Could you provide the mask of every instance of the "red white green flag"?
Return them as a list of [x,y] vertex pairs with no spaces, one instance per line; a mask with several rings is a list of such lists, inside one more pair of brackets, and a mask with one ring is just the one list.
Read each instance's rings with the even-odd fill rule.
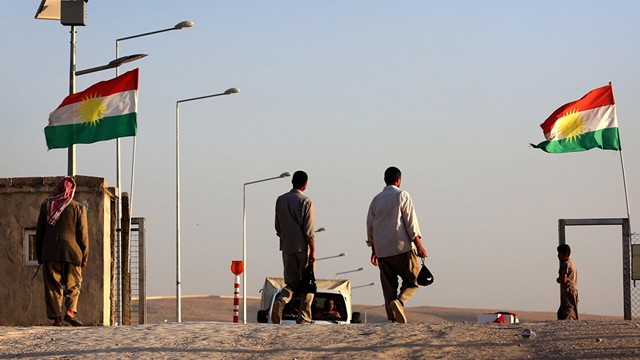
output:
[[534,147],[549,153],[559,153],[583,151],[598,148],[609,150],[621,150],[615,104],[611,84],[591,91],[578,100],[565,104],[556,110],[540,125],[547,140],[536,145],[530,144]]
[[139,69],[135,69],[110,80],[97,83],[83,91],[67,96],[58,107],[49,116],[49,125],[44,128],[48,149],[66,148],[74,144],[87,144],[116,138],[137,135],[137,96]]

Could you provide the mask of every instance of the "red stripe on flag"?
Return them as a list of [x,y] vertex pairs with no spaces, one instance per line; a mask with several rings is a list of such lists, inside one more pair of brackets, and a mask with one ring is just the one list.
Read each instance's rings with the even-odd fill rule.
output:
[[58,107],[58,108],[75,103],[80,102],[90,97],[100,97],[112,95],[121,92],[138,89],[139,73],[139,69],[137,68],[110,80],[99,82],[80,92],[67,96]]
[[563,105],[557,109],[540,125],[545,135],[550,133],[556,121],[570,113],[588,110],[615,104],[611,83],[600,88],[594,89],[579,99]]

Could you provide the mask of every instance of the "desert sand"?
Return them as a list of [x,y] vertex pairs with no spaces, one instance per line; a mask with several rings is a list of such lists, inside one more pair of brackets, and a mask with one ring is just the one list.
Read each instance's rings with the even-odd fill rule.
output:
[[[458,309],[427,307],[406,308],[410,324],[396,324],[384,322],[382,307],[356,307],[356,311],[367,312],[367,323],[343,325],[279,325],[254,323],[249,314],[255,314],[257,299],[248,301],[248,324],[232,324],[232,301],[227,298],[209,296],[183,298],[182,323],[172,322],[175,317],[175,298],[149,300],[149,323],[144,325],[101,327],[55,327],[45,326],[23,327],[0,327],[0,359],[27,358],[47,358],[70,359],[82,358],[191,359],[349,359],[353,358],[398,359],[524,359],[640,358],[640,320],[625,321],[618,318],[583,315],[583,321],[555,321],[553,313],[537,312],[516,312],[520,319],[520,324],[482,324],[475,322],[478,313],[495,311],[500,309]],[[528,340],[520,336],[525,328],[534,330],[537,336]]]

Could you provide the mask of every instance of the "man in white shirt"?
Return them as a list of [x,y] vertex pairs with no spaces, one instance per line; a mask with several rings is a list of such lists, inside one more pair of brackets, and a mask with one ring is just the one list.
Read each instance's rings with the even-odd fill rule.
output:
[[[382,191],[374,197],[370,205],[367,218],[367,244],[372,248],[371,263],[379,268],[382,287],[388,319],[400,323],[406,323],[407,319],[404,313],[404,303],[416,293],[418,286],[417,279],[420,269],[420,263],[418,257],[422,258],[426,257],[427,253],[421,242],[422,238],[412,200],[408,192],[399,189],[401,182],[401,171],[395,167],[389,167],[385,172],[384,178],[386,186]],[[402,278],[402,283],[399,293],[397,289],[399,284],[398,277]],[[417,253],[413,251],[414,247]]]

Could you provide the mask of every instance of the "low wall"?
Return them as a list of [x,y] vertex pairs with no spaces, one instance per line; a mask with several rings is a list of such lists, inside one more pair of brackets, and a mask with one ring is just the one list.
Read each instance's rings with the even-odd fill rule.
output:
[[[33,278],[38,266],[35,260],[34,243],[29,244],[29,235],[34,236],[41,204],[52,190],[59,177],[31,177],[27,178],[0,178],[0,271],[0,305],[0,325],[15,326],[50,325],[51,321],[46,316],[42,270]],[[88,265],[83,274],[83,280],[78,309],[78,318],[88,325],[110,325],[111,311],[111,276],[112,200],[115,194],[107,188],[106,181],[102,178],[82,176],[75,176],[77,187],[74,199],[86,206],[89,226],[90,248]]]

